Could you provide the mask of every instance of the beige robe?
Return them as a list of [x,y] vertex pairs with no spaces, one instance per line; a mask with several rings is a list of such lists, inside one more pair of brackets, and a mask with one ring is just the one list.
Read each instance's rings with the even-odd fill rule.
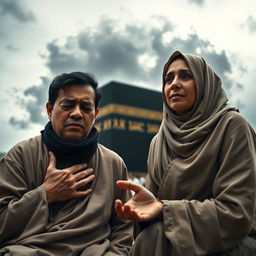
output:
[[[177,157],[172,159],[164,172],[162,173],[153,168],[156,157],[156,148],[157,135],[153,140],[150,147],[148,165],[149,177],[146,187],[164,202],[163,214],[164,234],[171,243],[172,247],[172,255],[166,251],[166,255],[181,256],[207,255],[225,251],[239,244],[247,235],[256,233],[255,205],[256,195],[256,151],[255,133],[241,115],[234,111],[230,111],[223,116],[205,142],[201,144],[197,154],[192,154],[189,158],[182,159]],[[256,254],[245,254],[240,255],[256,255]],[[255,241],[254,253],[256,246],[256,239]]]
[[93,193],[85,198],[69,200],[49,207],[43,185],[45,175],[49,162],[48,150],[41,140],[41,135],[18,144],[0,161],[0,248],[0,252],[10,252],[10,255],[35,255],[56,256],[60,255],[71,256],[79,255],[94,256],[127,255],[132,243],[132,223],[118,218],[114,210],[114,199],[128,200],[130,196],[128,192],[115,187],[116,180],[127,179],[127,169],[122,159],[112,151],[99,144],[96,152],[87,166],[94,169],[96,177],[91,186]]
[[[221,85],[221,80],[203,58],[197,56],[176,51],[170,57],[164,67],[163,74],[163,120],[158,133],[151,142],[148,160],[149,179],[146,186],[160,199],[164,202],[163,213],[163,225],[156,223],[152,224],[157,228],[159,235],[162,228],[171,248],[161,255],[184,256],[207,255],[223,252],[228,255],[256,255],[256,240],[247,236],[256,234],[255,210],[256,206],[256,134],[247,122],[235,109],[229,105],[227,96]],[[178,114],[168,105],[168,101],[164,92],[165,85],[168,81],[167,74],[169,66],[177,58],[182,58],[188,66],[196,85],[196,99],[192,107],[182,114]],[[181,81],[175,89],[186,97],[188,92],[183,90]],[[134,255],[138,255],[139,244],[135,240]],[[146,234],[147,228],[140,235],[139,241],[144,240],[142,236]],[[161,248],[165,240],[160,238],[159,243]],[[157,252],[150,255],[158,255]]]

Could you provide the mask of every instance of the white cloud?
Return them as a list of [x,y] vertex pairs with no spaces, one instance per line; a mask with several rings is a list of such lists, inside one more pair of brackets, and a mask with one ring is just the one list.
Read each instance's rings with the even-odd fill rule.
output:
[[[167,0],[140,1],[134,0],[127,1],[111,0],[107,1],[95,0],[80,0],[44,1],[24,0],[16,1],[12,0],[13,8],[8,15],[1,16],[0,40],[1,38],[0,53],[2,59],[0,66],[1,83],[0,92],[1,101],[7,111],[0,112],[1,140],[0,150],[5,151],[16,142],[38,133],[41,126],[32,124],[30,130],[23,130],[18,132],[7,122],[11,117],[15,117],[14,121],[33,120],[35,124],[37,119],[30,119],[34,109],[28,112],[27,105],[30,95],[20,94],[25,101],[23,110],[15,101],[17,94],[10,94],[10,87],[20,89],[19,94],[27,89],[42,85],[41,77],[46,77],[51,80],[55,74],[65,69],[78,68],[83,64],[87,69],[90,65],[89,58],[98,54],[103,57],[106,49],[118,38],[123,47],[119,49],[127,63],[115,58],[116,66],[122,66],[128,70],[128,74],[136,74],[132,83],[143,86],[160,89],[162,65],[172,51],[179,47],[183,50],[205,55],[213,64],[223,60],[218,72],[228,71],[225,78],[233,101],[242,107],[242,113],[256,126],[256,118],[254,112],[254,84],[256,51],[253,51],[256,38],[256,34],[251,30],[254,26],[255,18],[253,11],[256,7],[255,0],[234,1],[230,0],[202,1],[190,0],[171,1]],[[94,71],[100,82],[106,82],[114,77],[122,82],[128,82],[130,75],[126,75],[121,69],[107,70],[108,62],[101,66],[94,63]],[[113,32],[108,35],[99,28],[100,22],[106,22],[110,17],[114,22]],[[89,33],[84,37],[94,44],[89,51],[79,45],[78,39],[82,40],[82,31]],[[124,55],[128,36],[134,48],[134,55]],[[146,63],[147,69],[152,71],[154,78],[140,68],[142,63]],[[33,113],[40,113],[41,121],[46,120],[42,113],[44,106]],[[94,38],[103,42],[90,40],[89,34]],[[134,62],[137,73],[130,67]],[[54,45],[59,50],[58,54],[53,50]],[[69,60],[71,65],[66,65]],[[109,38],[105,41],[104,36]],[[243,22],[244,27],[240,27]]]

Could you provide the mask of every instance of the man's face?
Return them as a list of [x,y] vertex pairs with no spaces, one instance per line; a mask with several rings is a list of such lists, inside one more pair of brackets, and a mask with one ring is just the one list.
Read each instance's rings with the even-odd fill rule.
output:
[[52,126],[55,132],[59,137],[69,141],[77,141],[83,138],[87,137],[93,125],[99,110],[95,108],[95,93],[92,87],[89,85],[80,86],[76,85],[69,85],[60,90],[57,98],[53,106],[48,102],[46,106],[49,119],[51,120]]

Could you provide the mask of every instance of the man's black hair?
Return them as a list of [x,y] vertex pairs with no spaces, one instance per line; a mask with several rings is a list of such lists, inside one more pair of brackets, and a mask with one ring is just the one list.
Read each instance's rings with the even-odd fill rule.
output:
[[82,72],[73,72],[69,73],[64,73],[54,78],[50,85],[48,93],[48,102],[52,104],[53,106],[55,101],[58,96],[59,90],[63,89],[67,86],[72,85],[84,86],[87,85],[91,86],[94,90],[95,94],[95,108],[99,107],[98,106],[99,101],[101,97],[100,91],[98,89],[98,83],[94,77],[90,74]]

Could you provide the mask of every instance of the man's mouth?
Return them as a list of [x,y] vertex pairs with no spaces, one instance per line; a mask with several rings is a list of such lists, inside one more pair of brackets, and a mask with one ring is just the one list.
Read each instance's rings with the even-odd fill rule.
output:
[[83,128],[83,126],[79,123],[71,123],[67,124],[64,126],[69,127],[70,126]]

